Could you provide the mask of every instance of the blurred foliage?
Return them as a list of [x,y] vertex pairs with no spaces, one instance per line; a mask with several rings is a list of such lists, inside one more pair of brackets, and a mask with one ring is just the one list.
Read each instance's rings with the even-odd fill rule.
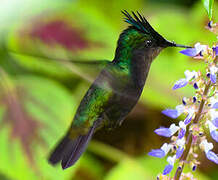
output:
[[213,6],[214,0],[202,0],[203,3],[205,8],[207,11],[209,19],[211,20],[212,18]]
[[[26,180],[43,179],[54,179],[99,180],[104,179],[109,180],[136,179],[134,180],[154,179],[157,174],[162,171],[166,160],[161,161],[145,156],[148,150],[160,144],[162,139],[153,136],[152,130],[159,126],[167,123],[165,118],[160,114],[161,109],[178,104],[182,96],[191,94],[191,90],[181,89],[176,92],[171,90],[174,81],[184,76],[183,72],[187,69],[192,70],[204,69],[201,62],[190,59],[178,53],[179,49],[170,48],[163,51],[153,63],[140,103],[130,115],[124,125],[116,130],[109,132],[99,131],[95,137],[99,141],[93,141],[86,152],[75,166],[64,171],[59,167],[53,167],[47,163],[47,156],[58,140],[64,133],[69,125],[82,97],[90,84],[101,69],[101,66],[86,66],[82,64],[70,63],[74,60],[87,60],[113,59],[117,39],[121,31],[128,25],[124,23],[120,11],[124,9],[129,10],[137,10],[144,14],[158,32],[168,39],[181,44],[193,45],[197,41],[204,43],[216,41],[216,37],[204,28],[208,21],[206,13],[200,0],[195,3],[189,8],[175,5],[140,0],[133,1],[129,0],[113,0],[109,1],[93,0],[45,0],[10,0],[0,2],[0,90],[0,158],[0,179]],[[201,180],[214,179],[218,176],[216,168],[207,161],[207,168],[202,166],[203,173],[199,171],[195,173]],[[218,16],[217,11],[213,11],[214,22]],[[214,1],[214,9],[217,9],[218,4]]]

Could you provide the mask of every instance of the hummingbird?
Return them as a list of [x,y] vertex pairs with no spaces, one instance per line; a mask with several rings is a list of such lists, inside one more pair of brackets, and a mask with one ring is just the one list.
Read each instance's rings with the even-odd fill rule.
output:
[[125,15],[124,21],[130,25],[120,35],[118,40],[114,58],[113,60],[108,62],[99,74],[90,87],[83,98],[77,110],[72,123],[65,135],[60,141],[51,154],[48,160],[53,166],[61,161],[62,168],[65,169],[75,164],[86,149],[94,133],[99,129],[103,127],[110,129],[120,126],[125,118],[137,103],[142,93],[149,70],[152,62],[159,53],[164,49],[168,47],[173,47],[190,48],[189,46],[181,45],[169,41],[162,37],[159,33],[155,31],[145,18],[139,12],[130,14],[125,10],[121,12]]

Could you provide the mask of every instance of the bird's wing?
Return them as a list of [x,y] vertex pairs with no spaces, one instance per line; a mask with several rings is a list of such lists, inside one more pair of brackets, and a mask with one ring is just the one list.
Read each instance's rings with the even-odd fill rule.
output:
[[71,72],[81,77],[91,83],[95,80],[97,76],[102,70],[105,66],[111,63],[111,61],[107,60],[90,60],[78,59],[66,58],[50,57],[43,54],[43,55],[38,53],[38,54],[27,52],[19,52],[11,49],[7,51],[9,52],[9,53],[16,56],[24,56],[32,58],[37,59],[37,61],[46,62],[51,63],[48,65],[57,65],[65,68]]
[[[113,92],[119,95],[123,95],[122,86],[125,86],[126,82],[129,80],[127,75],[126,72],[121,69],[117,66],[114,66],[112,61],[106,60],[87,60],[79,59],[81,60],[70,59],[66,59],[53,57],[49,57],[45,55],[36,54],[25,52],[18,52],[13,50],[9,50],[8,52],[14,55],[30,57],[30,58],[34,58],[38,61],[49,62],[51,66],[55,64],[63,67],[75,74],[78,75],[87,81],[91,83],[95,82],[95,85],[100,87],[100,88],[110,92],[113,88]],[[101,81],[97,81],[95,80],[97,77],[106,81],[110,83],[106,87]],[[133,96],[129,98],[135,99],[135,97]],[[126,96],[128,96],[127,93]]]
[[[101,77],[101,73],[98,77],[95,82],[98,80],[103,80],[98,83],[99,84],[93,83],[83,98],[78,108],[72,124],[73,133],[76,133],[75,136],[78,135],[77,128],[78,126],[81,134],[83,134],[87,133],[88,129],[92,126],[94,122],[100,118],[102,118],[103,121],[104,119],[104,112],[107,107],[110,100],[113,96],[114,94],[113,90],[108,87],[106,86],[108,86],[107,82],[104,82],[104,77],[102,78]],[[101,79],[97,79],[100,78],[101,78]]]

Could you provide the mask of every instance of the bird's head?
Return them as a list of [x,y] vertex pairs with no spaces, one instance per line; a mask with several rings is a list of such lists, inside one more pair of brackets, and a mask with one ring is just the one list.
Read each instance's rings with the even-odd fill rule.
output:
[[155,31],[145,18],[140,14],[137,11],[137,15],[133,12],[132,11],[132,16],[126,11],[122,11],[125,17],[125,22],[126,22],[131,25],[125,30],[123,32],[120,36],[118,43],[119,46],[122,47],[133,49],[153,49],[154,51],[159,49],[160,50],[167,47],[176,47],[189,48],[188,46],[180,45],[173,42],[171,42],[162,37],[159,33]]

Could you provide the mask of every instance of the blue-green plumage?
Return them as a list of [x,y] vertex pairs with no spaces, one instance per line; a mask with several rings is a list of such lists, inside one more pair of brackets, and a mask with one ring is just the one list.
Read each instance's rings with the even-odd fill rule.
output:
[[187,47],[185,46],[175,44],[166,40],[152,28],[145,18],[138,13],[138,17],[135,13],[131,17],[128,12],[124,11],[125,21],[131,25],[128,28],[122,32],[119,38],[115,54],[113,61],[108,63],[93,83],[82,100],[78,108],[72,124],[64,138],[63,138],[49,158],[50,163],[55,164],[62,160],[63,169],[70,167],[77,161],[86,148],[86,147],[94,132],[103,126],[110,128],[116,127],[117,125],[121,125],[124,119],[138,101],[143,89],[152,61],[160,52],[163,49],[170,46]]

